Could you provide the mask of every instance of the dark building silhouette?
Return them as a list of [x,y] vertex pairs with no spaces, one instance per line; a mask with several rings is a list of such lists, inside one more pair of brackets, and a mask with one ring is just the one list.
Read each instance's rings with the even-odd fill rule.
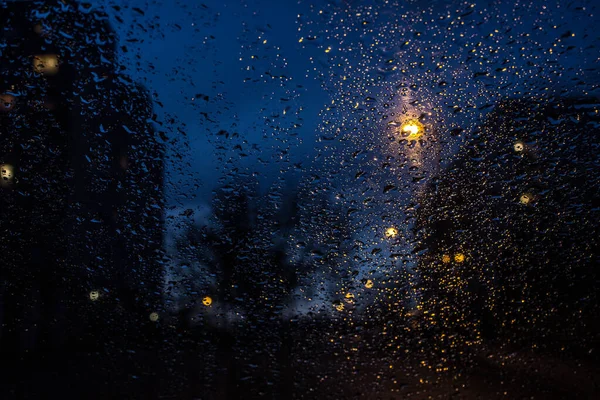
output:
[[83,351],[124,342],[141,342],[146,338],[145,329],[154,329],[160,312],[162,276],[161,263],[163,187],[163,149],[150,122],[153,117],[151,102],[144,90],[121,73],[115,59],[116,38],[104,13],[73,1],[44,1],[0,2],[0,162],[2,169],[0,193],[0,350],[5,354],[69,348]]
[[540,348],[565,354],[569,352],[593,356],[589,351],[600,337],[600,330],[597,322],[599,273],[598,264],[600,187],[599,162],[600,131],[599,100],[594,98],[558,98],[537,100],[505,100],[496,105],[479,132],[474,135],[445,170],[435,179],[421,199],[416,228],[419,239],[419,272],[421,279],[423,323],[447,358],[459,354],[470,346],[489,341],[529,348]]

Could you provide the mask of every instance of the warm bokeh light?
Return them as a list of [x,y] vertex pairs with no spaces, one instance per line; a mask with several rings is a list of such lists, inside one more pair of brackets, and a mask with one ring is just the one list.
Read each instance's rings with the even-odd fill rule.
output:
[[532,196],[529,194],[525,194],[521,195],[519,200],[521,204],[525,204],[525,205],[530,203],[532,199]]
[[211,297],[207,296],[205,296],[202,300],[203,305],[207,306],[207,307],[212,305],[213,301]]
[[514,147],[514,151],[519,152],[523,152],[525,147],[523,142],[518,141],[518,142],[515,143],[513,149]]
[[14,178],[14,173],[12,165],[8,164],[1,164],[0,167],[0,174],[3,182],[4,181],[10,181]]
[[34,55],[33,63],[34,71],[41,74],[48,75],[53,75],[58,73],[59,68],[59,64],[57,55],[53,54]]
[[14,107],[16,99],[14,96],[6,93],[2,93],[4,94],[0,94],[0,112],[10,112]]
[[401,133],[408,134],[407,139],[411,140],[415,140],[419,138],[423,135],[424,127],[420,122],[415,120],[411,120],[406,122],[401,125]]
[[449,263],[451,261],[451,257],[448,255],[446,254],[442,256],[442,262],[445,263]]
[[345,294],[345,301],[350,304],[352,304],[354,300],[355,295],[349,292]]
[[344,304],[342,303],[338,303],[333,306],[335,307],[337,311],[341,311],[340,312],[344,310]]
[[385,235],[390,238],[397,236],[398,232],[398,231],[395,227],[391,227],[386,230]]
[[99,299],[100,295],[100,293],[96,290],[94,290],[89,293],[89,297],[91,301],[97,301]]
[[454,261],[458,263],[461,263],[465,261],[465,255],[462,253],[458,253],[454,255]]
[[374,282],[372,280],[368,279],[365,284],[365,287],[369,289],[370,289],[374,286]]
[[158,321],[159,317],[158,313],[154,312],[149,315],[149,319],[153,322],[154,322]]

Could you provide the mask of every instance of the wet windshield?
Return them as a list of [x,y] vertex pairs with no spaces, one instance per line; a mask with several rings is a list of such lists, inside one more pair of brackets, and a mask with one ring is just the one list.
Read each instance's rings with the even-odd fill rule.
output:
[[157,399],[479,399],[580,399],[598,396],[600,325],[598,321],[600,178],[600,128],[599,5],[595,1],[279,0],[208,1],[168,0],[0,0],[0,311],[0,398]]

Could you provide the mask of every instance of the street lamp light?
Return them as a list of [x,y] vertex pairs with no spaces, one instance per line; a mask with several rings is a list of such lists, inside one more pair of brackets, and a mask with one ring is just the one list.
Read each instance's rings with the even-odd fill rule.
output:
[[417,140],[422,136],[424,131],[424,127],[422,123],[416,120],[410,120],[405,122],[401,125],[400,129],[402,133],[407,135],[407,140]]

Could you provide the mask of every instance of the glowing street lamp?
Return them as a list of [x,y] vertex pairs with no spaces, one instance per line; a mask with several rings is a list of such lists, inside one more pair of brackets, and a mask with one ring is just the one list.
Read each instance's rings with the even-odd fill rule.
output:
[[398,231],[395,227],[391,227],[386,230],[385,235],[389,238],[393,238],[397,236],[398,232]]
[[401,126],[400,129],[402,133],[407,135],[407,140],[417,140],[422,136],[424,131],[424,127],[422,123],[416,120],[405,121]]

